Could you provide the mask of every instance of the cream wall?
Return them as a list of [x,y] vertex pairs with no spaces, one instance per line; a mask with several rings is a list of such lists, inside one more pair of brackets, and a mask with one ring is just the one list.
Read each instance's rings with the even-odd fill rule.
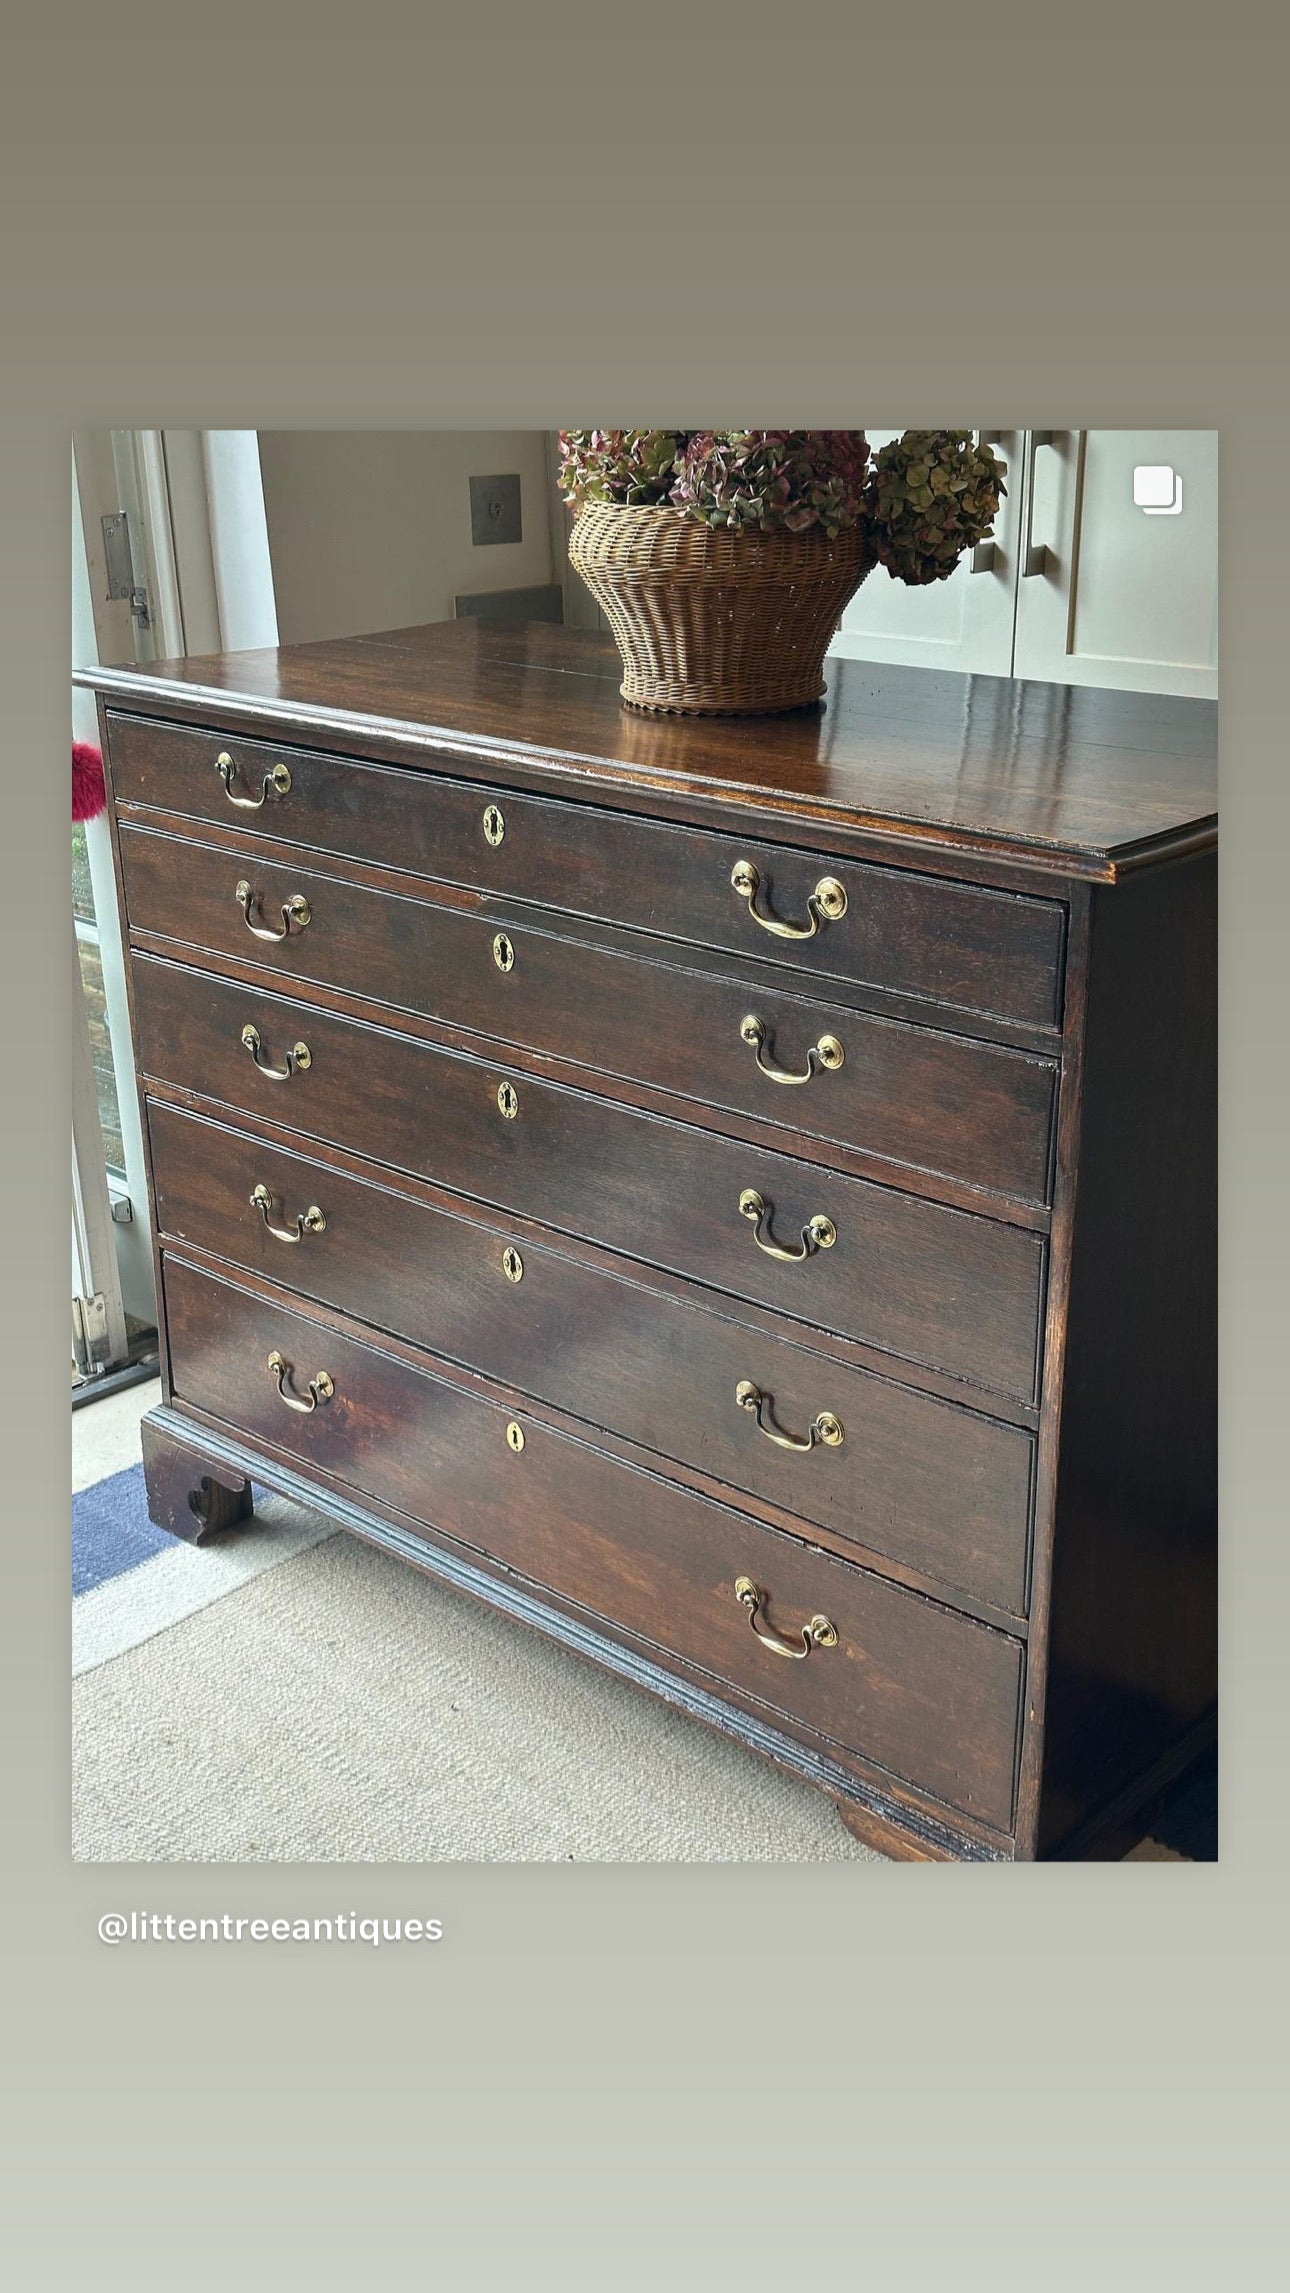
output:
[[[452,618],[454,594],[547,583],[553,579],[548,480],[543,432],[260,431],[259,446],[280,643],[302,642]],[[523,540],[518,544],[472,545],[468,479],[510,472],[521,476]]]

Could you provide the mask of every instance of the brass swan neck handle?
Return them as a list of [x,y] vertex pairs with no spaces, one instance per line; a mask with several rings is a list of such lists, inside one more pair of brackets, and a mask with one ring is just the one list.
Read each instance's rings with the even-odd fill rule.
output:
[[777,1083],[796,1085],[808,1083],[817,1068],[832,1072],[837,1071],[844,1063],[845,1053],[839,1040],[831,1034],[824,1034],[808,1050],[805,1071],[789,1071],[770,1063],[763,1056],[763,1049],[773,1047],[770,1033],[764,1021],[754,1014],[748,1014],[740,1024],[740,1038],[755,1050],[757,1067],[767,1078]]
[[249,1199],[251,1206],[259,1210],[264,1226],[270,1234],[284,1243],[298,1244],[306,1233],[319,1234],[326,1230],[326,1219],[320,1208],[315,1204],[297,1215],[293,1226],[276,1223],[273,1216],[274,1199],[269,1189],[263,1183],[257,1183]]
[[324,1369],[309,1380],[306,1388],[309,1398],[305,1399],[287,1389],[287,1382],[294,1374],[293,1365],[287,1362],[280,1352],[274,1351],[268,1356],[267,1365],[281,1399],[288,1408],[300,1414],[311,1414],[322,1404],[330,1400],[335,1390],[332,1378]]
[[738,1205],[740,1215],[755,1225],[754,1239],[759,1249],[772,1259],[789,1263],[800,1263],[818,1250],[832,1248],[837,1240],[837,1232],[832,1220],[821,1214],[813,1215],[803,1228],[801,1246],[796,1248],[777,1243],[769,1230],[774,1208],[755,1189],[745,1189],[740,1193]]
[[754,902],[762,880],[756,867],[749,861],[739,861],[732,871],[730,881],[735,892],[747,902],[750,915],[763,930],[782,939],[804,941],[814,939],[822,923],[840,920],[847,910],[847,894],[840,882],[830,876],[822,878],[807,899],[808,922],[800,924],[787,921],[759,909]]
[[758,1429],[768,1440],[787,1450],[804,1453],[811,1451],[819,1443],[831,1447],[840,1447],[844,1440],[844,1431],[840,1422],[831,1411],[818,1412],[805,1437],[788,1434],[774,1424],[769,1416],[774,1400],[751,1381],[743,1379],[737,1387],[735,1397],[738,1406],[754,1415]]
[[309,902],[301,893],[294,894],[281,906],[282,926],[281,930],[252,921],[252,909],[262,913],[261,899],[247,879],[240,879],[235,886],[235,897],[248,928],[254,936],[262,940],[280,942],[288,937],[294,924],[299,931],[305,929],[311,921],[312,913]]
[[830,1648],[837,1645],[838,1635],[836,1628],[826,1616],[817,1614],[801,1629],[800,1640],[796,1644],[786,1640],[765,1622],[759,1624],[759,1615],[765,1618],[768,1601],[768,1594],[749,1577],[740,1576],[735,1583],[736,1598],[749,1610],[749,1621],[755,1637],[772,1652],[790,1660],[805,1660],[815,1648]]
[[295,1072],[308,1070],[312,1062],[309,1046],[303,1041],[298,1041],[287,1054],[284,1065],[274,1066],[262,1058],[262,1040],[258,1030],[253,1024],[248,1023],[241,1031],[241,1042],[248,1050],[259,1072],[269,1080],[289,1080]]
[[288,794],[292,785],[290,771],[285,762],[279,761],[264,776],[259,797],[234,794],[233,785],[238,773],[238,767],[229,752],[220,752],[215,761],[215,767],[230,804],[242,809],[261,809],[271,791],[277,798]]

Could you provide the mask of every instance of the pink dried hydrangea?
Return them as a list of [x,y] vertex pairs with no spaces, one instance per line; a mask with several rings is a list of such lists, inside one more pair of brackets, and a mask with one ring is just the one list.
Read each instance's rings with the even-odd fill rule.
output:
[[799,532],[819,527],[831,536],[856,522],[863,510],[869,451],[863,432],[795,431],[695,432],[686,443],[670,498],[674,505],[710,524]]
[[631,505],[653,505],[666,499],[675,476],[676,460],[688,433],[657,430],[592,429],[560,432],[560,490],[565,500],[580,505],[585,501],[605,501]]

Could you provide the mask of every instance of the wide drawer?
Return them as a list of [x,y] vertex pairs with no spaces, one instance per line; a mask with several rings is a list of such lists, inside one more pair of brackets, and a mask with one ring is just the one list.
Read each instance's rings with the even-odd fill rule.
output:
[[[338,1333],[319,1318],[280,1308],[167,1258],[163,1278],[175,1396],[255,1441],[267,1441],[309,1467],[467,1544],[632,1636],[703,1669],[735,1690],[1001,1831],[1010,1829],[1023,1656],[1018,1642],[820,1551],[449,1385],[433,1374]],[[810,1653],[792,1661],[755,1635],[752,1624]],[[306,1415],[279,1396],[306,1403],[324,1375],[332,1390]],[[752,1616],[735,1589],[745,1579],[763,1596]],[[519,1424],[524,1446],[511,1447],[507,1424]],[[814,1618],[829,1630],[804,1641]]]
[[[1064,913],[1060,904],[784,847],[734,834],[681,828],[596,808],[428,774],[111,714],[109,720],[111,770],[117,802],[170,809],[437,879],[849,981],[1044,1027],[1060,1022]],[[840,885],[846,908],[835,919],[809,899],[821,882]],[[783,939],[759,918],[815,931],[808,939]],[[736,866],[757,871],[750,900],[731,883]]]
[[[637,1081],[903,1165],[1036,1205],[1047,1200],[1056,1063],[1046,1058],[785,993],[585,944],[535,929],[497,931],[496,919],[364,887],[341,877],[249,862],[226,850],[126,827],[120,841],[130,927],[269,966],[288,980],[332,988],[553,1055],[602,1076]],[[300,920],[278,938],[259,937],[279,927],[294,906]]]
[[[466,1056],[146,956],[134,957],[136,1052],[144,1075],[206,1095],[514,1213],[1022,1400],[1034,1398],[1045,1245],[1037,1235],[653,1116]],[[795,1263],[767,1257],[756,1236],[798,1249],[813,1218],[827,1218],[837,1239]],[[739,1206],[755,1192],[769,1211],[754,1226]],[[256,1030],[258,1066],[243,1039],[247,1027]],[[289,1056],[301,1041],[309,1048],[307,1068]]]
[[1018,1615],[1024,1614],[1033,1453],[1030,1435],[684,1302],[514,1237],[155,1103],[148,1110],[159,1229],[517,1389],[833,1532],[836,1536]]

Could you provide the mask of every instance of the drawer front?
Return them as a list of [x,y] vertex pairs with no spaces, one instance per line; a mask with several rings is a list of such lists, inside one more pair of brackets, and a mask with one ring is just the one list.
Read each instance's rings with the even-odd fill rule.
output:
[[[707,831],[693,830],[431,775],[114,715],[109,718],[111,767],[117,801],[163,807],[417,874],[823,975],[1039,1026],[1059,1025],[1065,916],[1062,905]],[[821,882],[841,885],[846,907],[835,919],[809,898]],[[745,897],[731,881],[736,866],[756,870],[757,884]],[[809,930],[811,938],[790,940],[767,928],[769,922]],[[272,784],[275,769],[290,776],[285,795]],[[228,792],[216,761],[230,758]]]
[[[702,974],[510,926],[500,937],[493,919],[359,887],[339,877],[251,864],[226,851],[126,828],[120,839],[130,925],[193,945],[274,965],[286,979],[339,989],[559,1057],[601,1075],[633,1080],[1032,1204],[1047,1200],[1056,1066],[1052,1060]],[[277,940],[252,936],[281,926],[295,901],[300,921]],[[794,1087],[777,1078],[788,1073],[807,1078]]]
[[[1045,1245],[1036,1235],[638,1112],[487,1063],[141,955],[133,965],[138,1058],[145,1075],[200,1093],[568,1233],[1026,1401],[1034,1395]],[[815,1217],[828,1218],[837,1239],[794,1264],[767,1257],[756,1237],[795,1247]],[[264,1066],[284,1068],[293,1044],[306,1042],[311,1063],[278,1079],[258,1068],[242,1039],[247,1025],[257,1029]],[[754,1192],[770,1210],[753,1226],[739,1205]]]
[[[1010,1828],[1021,1675],[1019,1643],[731,1511],[527,1421],[519,1453],[507,1446],[509,1412],[329,1329],[323,1321],[269,1304],[168,1259],[165,1292],[175,1394],[252,1440],[267,1440],[302,1462],[471,1546],[625,1631],[705,1669],[737,1690],[1002,1831]],[[789,1642],[817,1615],[829,1620],[837,1640],[794,1662],[757,1640],[734,1588],[746,1577],[766,1596],[756,1620]],[[308,1415],[287,1407],[276,1386],[301,1400],[324,1372],[333,1389]]]
[[[159,1228],[318,1300],[701,1471],[866,1548],[1019,1615],[1024,1613],[1033,1449],[1030,1435],[731,1321],[715,1312],[652,1294],[637,1283],[577,1264],[557,1251],[508,1237],[211,1124],[153,1104],[149,1115]],[[735,1397],[749,1383],[764,1397],[759,1408]],[[786,1449],[785,1437],[811,1446]]]

